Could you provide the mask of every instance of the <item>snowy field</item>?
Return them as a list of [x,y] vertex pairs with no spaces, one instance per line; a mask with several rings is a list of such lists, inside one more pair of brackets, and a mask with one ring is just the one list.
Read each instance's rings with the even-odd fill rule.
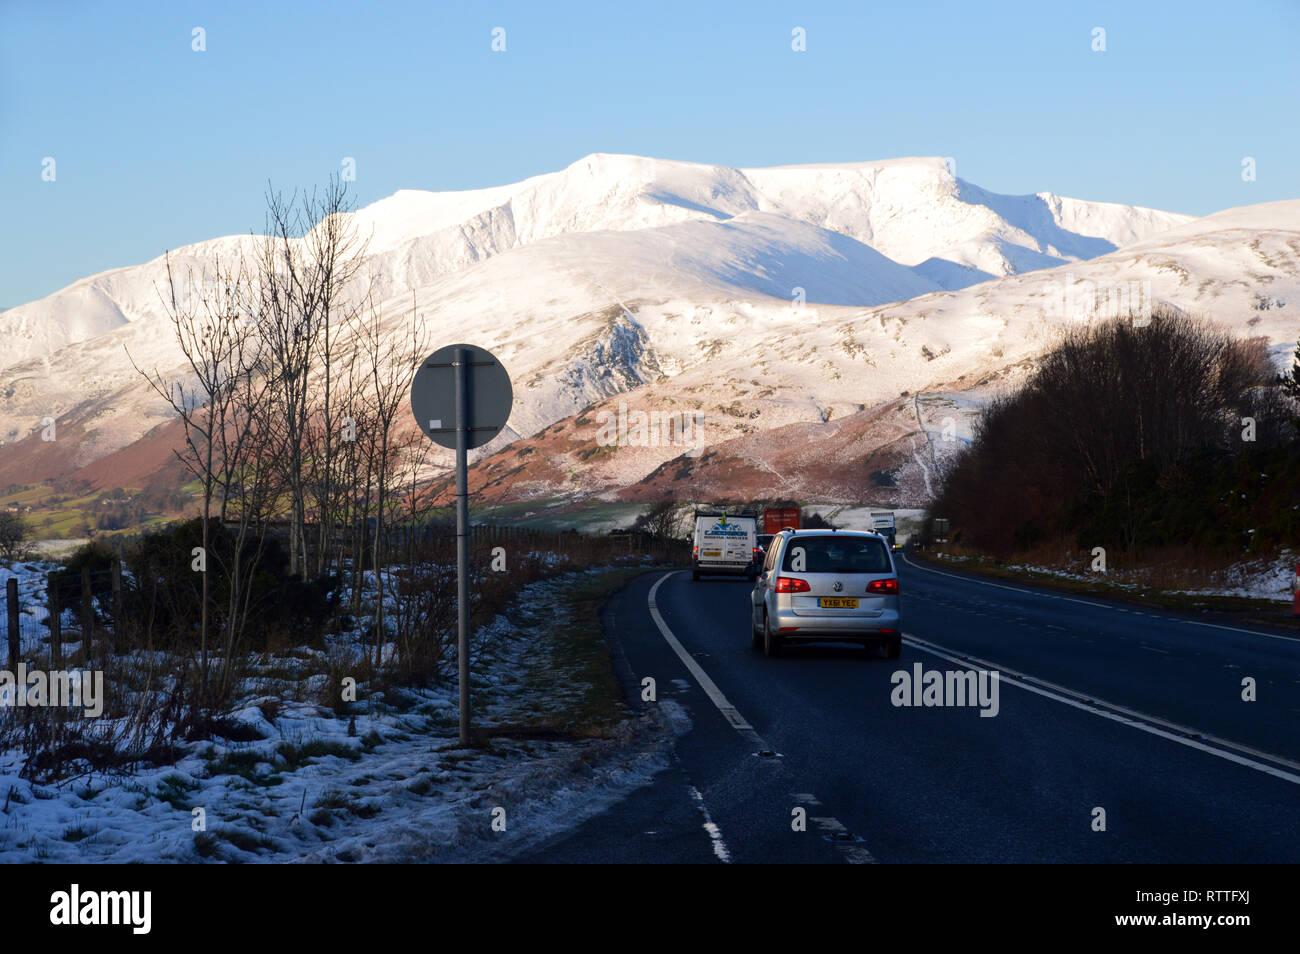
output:
[[[557,658],[554,633],[573,621],[566,590],[594,577],[595,569],[532,583],[492,623],[476,632],[472,656],[475,727],[497,730],[482,747],[460,749],[457,738],[457,688],[453,678],[434,689],[401,689],[370,693],[351,716],[279,694],[253,695],[231,715],[242,741],[183,741],[177,763],[130,772],[99,772],[39,785],[20,775],[25,760],[18,748],[0,752],[0,789],[5,793],[0,835],[0,862],[386,861],[498,860],[585,820],[649,779],[666,764],[670,732],[661,709],[637,719],[629,716],[603,737],[518,731],[550,713],[563,713],[587,687]],[[19,575],[26,594],[39,597],[40,565]]]

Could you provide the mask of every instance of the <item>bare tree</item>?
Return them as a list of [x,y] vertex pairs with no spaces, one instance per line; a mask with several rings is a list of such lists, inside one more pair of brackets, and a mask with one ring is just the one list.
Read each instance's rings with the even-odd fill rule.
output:
[[409,427],[404,433],[396,427],[398,417],[408,406],[411,381],[427,349],[427,329],[413,298],[410,320],[385,326],[382,310],[371,301],[356,317],[352,339],[359,355],[367,428],[361,446],[365,459],[366,486],[362,495],[374,522],[373,560],[379,597],[376,609],[376,666],[380,663],[384,629],[385,599],[384,569],[387,561],[386,540],[390,513],[403,459],[417,447],[418,433]]
[[[321,195],[286,197],[268,189],[267,233],[259,248],[258,275],[260,295],[259,324],[264,346],[264,368],[269,384],[269,396],[277,411],[281,462],[289,499],[290,571],[308,579],[307,524],[309,498],[320,492],[329,498],[335,466],[334,455],[333,357],[338,326],[356,312],[346,299],[348,285],[356,275],[365,249],[346,215],[350,208],[345,185],[336,177]],[[319,440],[313,440],[313,427],[320,427]]]
[[[385,593],[402,589],[391,568],[399,532],[405,532],[406,563],[415,562],[415,529],[428,515],[433,498],[421,490],[429,446],[405,415],[411,381],[428,348],[428,332],[413,295],[409,315],[377,304],[360,272],[366,245],[356,237],[345,187],[336,179],[320,194],[286,196],[268,188],[266,234],[253,238],[251,256],[180,274],[167,259],[167,287],[161,293],[186,365],[179,378],[137,368],[173,409],[181,423],[185,445],[175,453],[200,484],[203,555],[226,588],[216,607],[208,573],[202,576],[199,664],[203,702],[229,694],[236,676],[235,660],[253,608],[253,581],[277,521],[286,525],[290,575],[304,579],[350,564],[353,616],[361,613],[368,561],[378,584],[375,661],[379,665],[386,623]],[[438,612],[404,612],[396,619],[404,655],[411,656],[420,632]],[[211,654],[219,651],[222,666],[213,683]],[[214,617],[224,627],[214,636]]]
[[330,565],[330,542],[340,503],[340,464],[336,452],[352,422],[339,426],[347,416],[338,414],[336,367],[342,336],[354,322],[363,299],[351,288],[361,268],[366,246],[351,223],[352,204],[341,180],[336,177],[329,183],[320,199],[306,202],[306,217],[318,221],[305,238],[310,259],[316,264],[320,293],[319,328],[314,369],[320,384],[310,392],[319,399],[311,414],[314,427],[308,428],[307,435],[315,479],[312,484],[317,525],[315,572],[322,575]]
[[215,259],[210,269],[175,272],[170,254],[166,258],[167,284],[160,294],[188,371],[180,378],[167,377],[155,369],[146,373],[131,361],[157,394],[173,408],[182,424],[185,446],[174,453],[200,484],[202,524],[201,533],[202,562],[200,617],[200,700],[208,700],[211,586],[207,561],[213,553],[211,531],[215,508],[224,521],[233,483],[239,478],[249,440],[252,419],[242,399],[257,369],[257,351],[249,307],[249,276],[242,259],[231,263]]
[[676,501],[670,498],[666,498],[652,506],[650,510],[638,516],[633,525],[634,530],[644,531],[657,540],[679,540],[683,531],[683,514]]

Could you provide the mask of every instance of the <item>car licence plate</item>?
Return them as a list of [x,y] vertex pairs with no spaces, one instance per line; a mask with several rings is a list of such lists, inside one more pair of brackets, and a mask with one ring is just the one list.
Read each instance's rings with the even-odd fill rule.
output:
[[720,558],[722,554],[721,550],[706,550],[702,552],[705,557]]
[[819,605],[822,608],[858,608],[858,598],[820,598]]

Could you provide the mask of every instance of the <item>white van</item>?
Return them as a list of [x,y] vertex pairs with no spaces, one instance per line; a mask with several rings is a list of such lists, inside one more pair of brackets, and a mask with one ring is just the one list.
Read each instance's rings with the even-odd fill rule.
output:
[[692,561],[693,565],[693,579],[698,581],[702,573],[711,573],[748,576],[755,579],[757,568],[756,558],[760,552],[757,546],[757,515],[749,511],[730,515],[720,511],[696,510],[695,515]]

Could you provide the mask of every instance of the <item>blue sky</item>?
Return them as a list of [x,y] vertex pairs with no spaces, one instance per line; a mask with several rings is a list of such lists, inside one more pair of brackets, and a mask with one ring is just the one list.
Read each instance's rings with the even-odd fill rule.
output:
[[[998,192],[1058,194],[1201,214],[1240,204],[1300,197],[1300,0],[1087,3],[1047,2],[641,3],[240,2],[108,2],[0,0],[0,165],[6,227],[0,231],[0,308],[38,298],[90,273],[152,259],[168,248],[260,226],[266,181],[288,189],[324,182],[348,156],[356,160],[355,196],[362,205],[402,188],[463,189],[499,184],[560,168],[591,152],[621,152],[742,166],[932,155],[955,157],[958,176]],[[1241,161],[1255,158],[1257,181],[1242,181]],[[791,50],[793,28],[806,30],[806,52]],[[491,51],[494,27],[505,28],[505,52]],[[1092,51],[1094,27],[1105,28],[1106,52]],[[192,50],[193,28],[205,30],[206,51]],[[55,181],[41,179],[45,157],[54,158]]]

